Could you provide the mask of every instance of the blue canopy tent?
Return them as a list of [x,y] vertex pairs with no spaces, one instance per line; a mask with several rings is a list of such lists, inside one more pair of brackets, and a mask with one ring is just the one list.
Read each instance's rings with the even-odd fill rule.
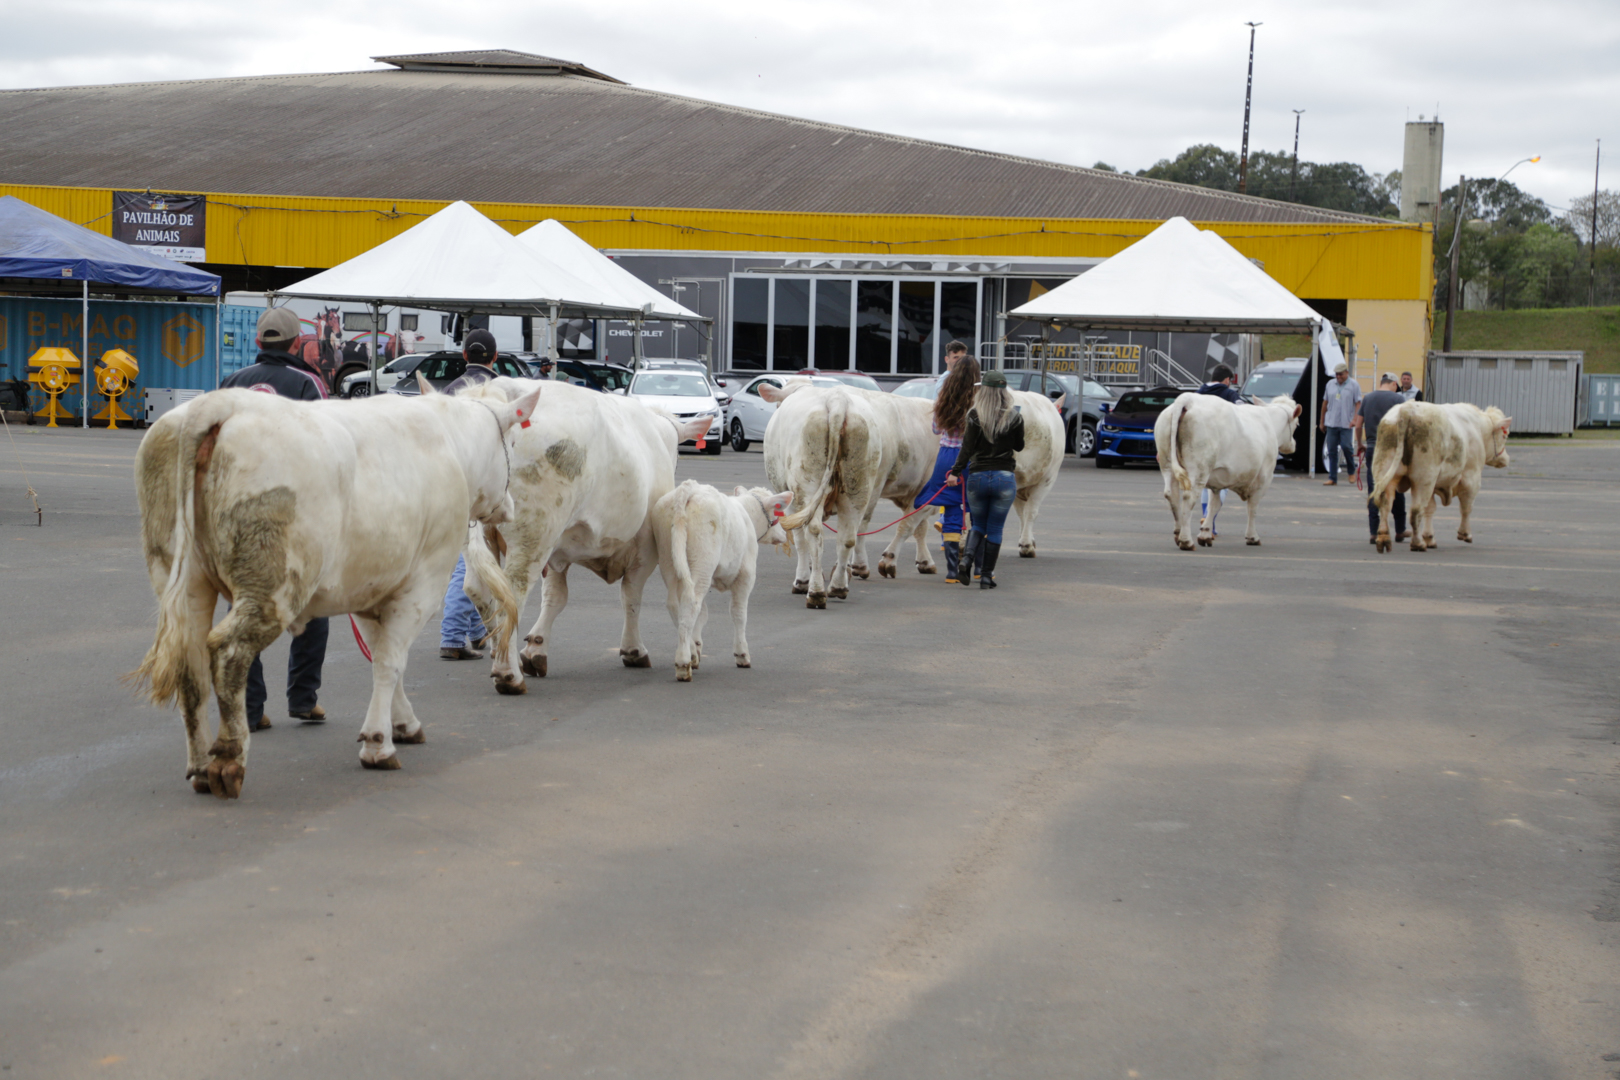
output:
[[[39,282],[79,282],[84,311],[85,339],[81,356],[81,385],[89,387],[89,287],[92,282],[126,292],[199,295],[220,298],[221,277],[128,245],[51,214],[13,196],[0,197],[0,279],[27,279]],[[88,391],[82,424],[89,426]]]

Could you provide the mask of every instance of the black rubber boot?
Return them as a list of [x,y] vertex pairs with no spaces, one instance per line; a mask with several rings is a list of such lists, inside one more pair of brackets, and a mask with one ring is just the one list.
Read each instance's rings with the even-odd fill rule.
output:
[[982,564],[980,583],[980,589],[992,589],[998,587],[993,578],[993,574],[1002,544],[998,543],[987,542],[983,545]]
[[960,554],[960,540],[943,540],[942,545],[946,566],[945,583],[957,583]]
[[977,561],[984,542],[984,534],[974,529],[969,534],[963,545],[958,567],[958,572],[960,583],[965,586],[971,586]]

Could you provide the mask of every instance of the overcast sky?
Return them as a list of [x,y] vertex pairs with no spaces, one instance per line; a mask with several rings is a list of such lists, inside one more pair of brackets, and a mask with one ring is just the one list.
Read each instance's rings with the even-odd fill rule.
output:
[[1318,0],[1314,2],[1167,0],[1098,3],[1019,0],[1002,6],[954,0],[599,1],[590,5],[549,0],[393,0],[282,0],[264,7],[211,0],[0,0],[0,86],[27,87],[371,68],[371,56],[493,46],[577,60],[635,85],[792,115],[1069,163],[1139,169],[1201,141],[1239,149],[1249,20],[1258,21],[1251,148],[1287,151],[1293,144],[1294,109],[1304,109],[1300,157],[1318,161],[1353,161],[1377,173],[1401,166],[1403,122],[1438,113],[1446,125],[1444,177],[1500,175],[1520,159],[1542,154],[1541,163],[1520,165],[1511,179],[1559,209],[1592,186],[1595,139],[1611,139],[1605,189],[1620,190],[1620,3],[1610,0],[1442,3],[1437,0]]

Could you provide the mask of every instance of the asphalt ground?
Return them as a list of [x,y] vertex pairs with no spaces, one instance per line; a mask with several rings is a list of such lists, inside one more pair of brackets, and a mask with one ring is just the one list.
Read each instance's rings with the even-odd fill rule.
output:
[[[1437,552],[1374,554],[1355,487],[1282,478],[1262,503],[1262,548],[1245,547],[1235,501],[1213,550],[1176,551],[1157,471],[1068,463],[1039,523],[1039,559],[1004,558],[996,592],[964,589],[909,569],[813,612],[789,592],[793,561],[766,548],[751,611],[752,670],[730,666],[725,598],[711,605],[708,659],[691,684],[677,684],[660,580],[650,583],[642,621],[654,668],[628,671],[617,662],[618,590],[579,570],[550,647],[550,675],[519,699],[496,696],[481,662],[440,662],[434,624],[414,648],[406,683],[429,736],[394,773],[362,771],[354,741],[370,690],[368,669],[341,622],[334,622],[322,698],[332,722],[298,727],[278,707],[286,643],[267,651],[274,730],[254,738],[243,799],[229,804],[190,792],[178,715],[142,705],[117,680],[141,658],[155,625],[129,471],[139,434],[29,429],[0,444],[0,1077],[1137,1077],[1609,1077],[1620,1049],[1620,724],[1615,691],[1620,442],[1513,443],[1511,468],[1487,475],[1470,546],[1454,541],[1456,508],[1440,511]],[[680,474],[723,485],[764,482],[759,452],[681,457]],[[23,490],[24,469],[46,509],[38,529]]]

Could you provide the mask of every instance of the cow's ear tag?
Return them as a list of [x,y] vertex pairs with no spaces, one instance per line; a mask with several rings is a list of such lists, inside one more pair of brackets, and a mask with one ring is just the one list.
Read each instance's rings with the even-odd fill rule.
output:
[[[519,426],[524,429],[527,429],[532,422],[528,420],[522,420]],[[515,413],[519,417],[523,417],[523,410],[519,409]]]

